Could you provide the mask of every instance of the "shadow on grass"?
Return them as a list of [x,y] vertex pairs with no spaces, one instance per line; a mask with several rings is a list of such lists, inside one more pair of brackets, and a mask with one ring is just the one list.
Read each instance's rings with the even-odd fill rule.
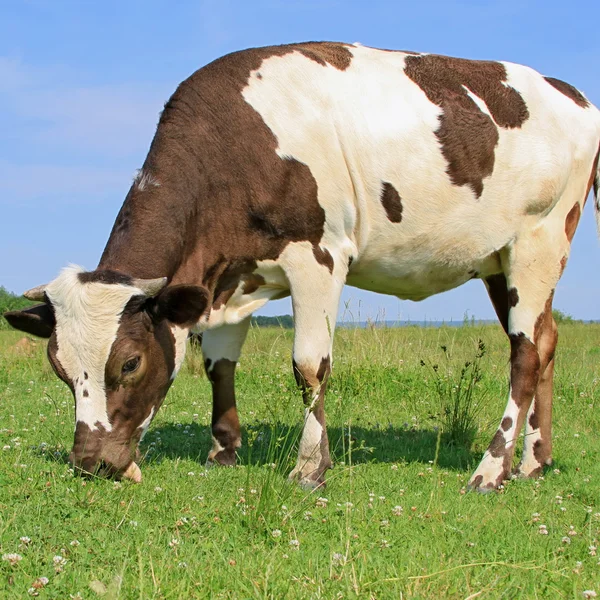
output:
[[[434,430],[416,430],[396,427],[374,428],[354,427],[350,430],[333,426],[328,428],[331,453],[334,463],[356,464],[375,463],[411,463],[416,462],[428,464],[435,459],[438,432]],[[296,450],[302,427],[277,423],[273,425],[267,423],[242,428],[242,446],[238,451],[238,464],[262,465],[276,463],[278,467],[292,469],[296,459]],[[165,459],[192,459],[204,465],[212,445],[211,435],[208,427],[193,423],[186,425],[168,423],[157,427],[149,433],[141,448],[142,454],[146,455],[146,462],[160,462]],[[481,457],[480,452],[473,452],[465,447],[450,446],[441,440],[437,463],[443,469],[464,470],[473,466]],[[152,442],[156,443],[152,451],[147,452]]]

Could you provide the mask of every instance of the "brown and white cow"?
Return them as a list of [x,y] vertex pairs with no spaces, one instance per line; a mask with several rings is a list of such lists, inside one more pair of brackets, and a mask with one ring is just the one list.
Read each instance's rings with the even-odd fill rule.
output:
[[553,359],[558,334],[551,313],[553,293],[569,255],[571,241],[590,188],[599,184],[600,112],[574,87],[517,64],[469,60],[335,43],[306,43],[241,51],[215,60],[183,82],[165,106],[150,151],[124,202],[96,271],[68,267],[52,282],[25,294],[44,303],[31,309],[6,314],[12,326],[50,339],[47,354],[58,375],[72,388],[76,403],[76,430],[71,462],[89,472],[103,463],[109,471],[139,480],[142,476],[135,462],[138,441],[158,410],[182,362],[189,329],[202,331],[206,370],[213,387],[213,445],[209,460],[232,465],[241,438],[234,392],[234,373],[252,313],[270,300],[291,294],[295,321],[293,369],[307,405],[297,464],[290,476],[306,486],[319,485],[331,463],[325,424],[324,393],[331,366],[333,333],[343,284],[417,301],[479,277],[485,284],[511,346],[510,394],[502,422],[469,485],[481,491],[496,488],[510,474],[516,439],[525,423],[525,445],[517,474],[536,477],[551,460],[551,418]]

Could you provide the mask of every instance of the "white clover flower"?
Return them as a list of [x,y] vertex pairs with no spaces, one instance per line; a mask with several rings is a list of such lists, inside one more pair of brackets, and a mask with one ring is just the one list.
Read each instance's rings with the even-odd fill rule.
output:
[[583,597],[587,600],[588,599],[595,598],[597,597],[597,593],[593,590],[584,590],[582,593]]
[[19,538],[21,543],[24,545],[28,545],[31,541],[31,538],[27,536],[23,536]]
[[54,555],[53,560],[54,566],[57,573],[61,572],[64,567],[68,561],[67,559],[60,555]]
[[77,547],[81,544],[80,543],[79,541],[75,539],[70,542],[70,545],[73,547]]
[[403,507],[399,505],[396,505],[392,510],[392,514],[395,516],[401,516],[403,513]]
[[2,560],[7,562],[12,566],[16,566],[23,558],[20,554],[16,553],[7,553],[2,555]]
[[271,532],[272,537],[277,538],[281,537],[282,533],[281,530],[277,529],[276,529]]
[[542,535],[548,535],[548,531],[546,525],[541,524],[539,527],[538,533]]
[[297,539],[294,539],[290,540],[289,544],[293,549],[298,550],[300,545],[300,543]]
[[28,594],[35,597],[39,596],[39,590],[46,586],[50,580],[46,577],[39,577],[33,582],[31,587],[28,590]]
[[169,546],[172,548],[177,548],[180,544],[180,540],[179,540],[176,538],[171,538],[173,539],[169,542]]

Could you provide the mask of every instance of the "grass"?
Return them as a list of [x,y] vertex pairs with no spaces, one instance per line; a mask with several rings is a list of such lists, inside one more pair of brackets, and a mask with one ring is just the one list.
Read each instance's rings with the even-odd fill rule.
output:
[[[561,324],[555,383],[555,463],[540,481],[511,481],[500,493],[483,496],[462,491],[501,418],[507,396],[508,342],[498,326],[428,329],[339,329],[336,334],[335,367],[326,398],[330,440],[336,467],[329,473],[328,488],[310,493],[286,482],[286,474],[293,466],[303,407],[291,373],[291,330],[252,329],[237,377],[239,411],[244,428],[239,467],[204,469],[210,445],[210,392],[199,355],[191,353],[145,439],[142,485],[73,477],[65,461],[72,442],[74,410],[69,390],[55,378],[45,358],[45,344],[14,346],[22,336],[16,332],[0,331],[0,554],[17,553],[23,558],[14,565],[0,560],[0,598],[24,598],[31,589],[42,598],[512,598],[583,598],[583,590],[600,590],[600,555],[594,555],[600,536],[600,420],[596,372],[600,355],[600,325]],[[451,404],[459,385],[469,390],[476,428],[472,448],[444,438],[444,397]],[[487,351],[477,359],[477,378],[464,365],[478,354],[481,339]]]

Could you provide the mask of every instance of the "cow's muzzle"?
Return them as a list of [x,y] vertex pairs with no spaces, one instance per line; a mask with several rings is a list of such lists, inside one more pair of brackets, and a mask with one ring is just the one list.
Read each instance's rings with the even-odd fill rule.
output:
[[142,480],[142,474],[140,468],[135,461],[130,460],[128,464],[120,467],[105,460],[98,460],[96,457],[90,456],[77,457],[73,451],[69,457],[69,462],[75,471],[81,475],[86,476],[109,477],[113,477],[117,479],[127,479],[140,484]]

